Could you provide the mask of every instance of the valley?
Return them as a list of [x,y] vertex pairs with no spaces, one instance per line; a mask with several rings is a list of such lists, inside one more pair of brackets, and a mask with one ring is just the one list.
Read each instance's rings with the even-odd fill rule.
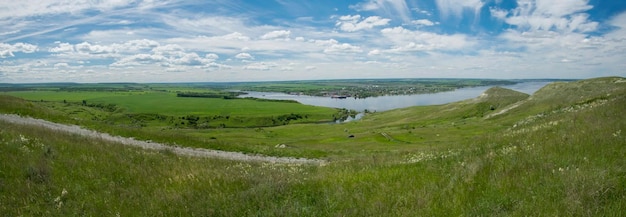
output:
[[[336,124],[328,123],[349,111],[278,101],[257,101],[253,99],[186,98],[176,97],[176,91],[126,90],[94,93],[90,91],[24,90],[0,94],[0,109],[2,113],[42,119],[65,125],[79,125],[89,132],[97,131],[116,137],[132,138],[145,144],[159,143],[159,148],[130,147],[122,141],[76,134],[77,130],[54,130],[39,124],[24,124],[0,119],[0,153],[3,164],[0,168],[1,212],[13,215],[37,215],[62,216],[79,211],[89,215],[216,215],[220,216],[277,215],[319,216],[442,215],[619,215],[624,208],[626,155],[626,124],[622,115],[626,108],[626,79],[617,76],[576,81],[558,81],[547,85],[531,95],[499,87],[488,88],[480,97],[439,105],[417,106],[367,114],[358,121]],[[214,150],[282,159],[310,159],[324,164],[303,164],[288,161],[280,162],[188,156],[179,152],[182,148]],[[307,117],[274,124],[261,125],[278,119],[279,114]],[[177,87],[180,91],[199,92],[197,88]],[[207,116],[209,121],[207,127],[198,127]],[[249,105],[248,112],[235,108]],[[221,120],[226,126],[210,125]],[[205,108],[201,113],[190,108]],[[170,106],[160,107],[160,102]]]

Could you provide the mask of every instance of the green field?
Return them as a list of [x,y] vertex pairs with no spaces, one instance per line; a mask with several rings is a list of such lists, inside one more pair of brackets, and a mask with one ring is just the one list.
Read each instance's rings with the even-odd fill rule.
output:
[[[287,113],[310,114],[310,118],[336,115],[337,110],[280,102],[175,97],[175,92],[149,90],[99,93],[62,91],[8,92],[0,96],[0,112],[15,113],[64,123],[77,124],[108,133],[170,144],[268,155],[319,158],[330,161],[326,166],[250,163],[179,156],[167,151],[148,151],[93,139],[52,131],[34,126],[23,126],[2,122],[0,130],[0,213],[11,216],[59,216],[76,215],[101,216],[429,216],[620,216],[626,208],[626,124],[623,114],[626,108],[626,78],[611,77],[549,84],[531,96],[502,88],[492,88],[478,98],[442,105],[413,107],[368,114],[362,120],[340,124],[293,122],[271,126],[202,128],[169,124],[167,117],[185,118],[202,105],[207,107],[198,116],[230,115],[229,119],[248,118],[252,120]],[[240,103],[257,111],[239,113],[217,103]],[[160,102],[172,103],[170,109],[154,107]],[[287,104],[294,107],[273,113]],[[110,109],[89,104],[114,105]],[[144,123],[132,123],[144,115]],[[286,148],[277,148],[276,144],[285,144]]]

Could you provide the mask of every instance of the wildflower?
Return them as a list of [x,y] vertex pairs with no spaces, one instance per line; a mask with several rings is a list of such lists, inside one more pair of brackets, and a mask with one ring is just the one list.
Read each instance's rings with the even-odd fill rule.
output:
[[23,142],[28,142],[29,140],[29,139],[25,137],[26,136],[20,134],[19,136],[22,143]]

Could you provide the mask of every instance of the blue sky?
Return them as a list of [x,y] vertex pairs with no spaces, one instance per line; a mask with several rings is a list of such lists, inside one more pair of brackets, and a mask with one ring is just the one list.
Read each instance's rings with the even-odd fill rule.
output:
[[0,83],[55,82],[181,82],[291,80],[361,78],[584,78],[626,75],[626,1],[616,0],[373,0],[351,1],[325,0],[309,1],[267,0],[261,1],[227,0],[202,1],[198,0],[171,1],[151,0],[22,0],[0,2]]

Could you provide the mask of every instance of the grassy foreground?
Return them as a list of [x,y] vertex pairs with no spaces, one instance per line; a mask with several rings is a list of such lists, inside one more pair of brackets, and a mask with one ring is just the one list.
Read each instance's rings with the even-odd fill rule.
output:
[[[356,155],[346,154],[323,167],[258,163],[247,163],[177,156],[167,152],[153,152],[27,126],[0,123],[0,213],[9,216],[62,216],[75,215],[100,216],[414,216],[621,216],[626,207],[626,124],[622,113],[626,110],[626,83],[619,77],[549,85],[530,97],[505,90],[493,89],[481,98],[442,106],[409,108],[372,115],[360,122],[342,126],[358,136],[364,135],[363,140],[336,143],[335,149],[347,151],[369,148],[378,150]],[[419,141],[431,139],[415,137],[416,132],[430,132],[435,142]],[[376,130],[389,134],[395,142],[377,133],[368,137],[368,131]],[[276,133],[287,132],[286,126],[273,129]],[[11,104],[16,109],[29,107],[25,105]],[[483,125],[485,129],[465,129]]]

